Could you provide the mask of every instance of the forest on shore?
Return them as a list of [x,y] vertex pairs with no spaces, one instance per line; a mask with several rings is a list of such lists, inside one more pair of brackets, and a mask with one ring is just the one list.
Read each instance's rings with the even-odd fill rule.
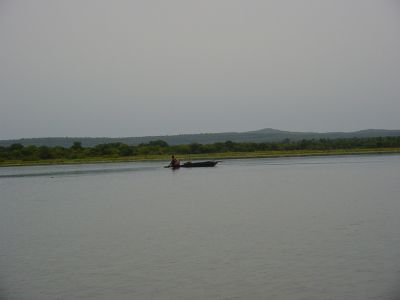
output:
[[174,154],[177,155],[196,155],[203,154],[206,156],[210,154],[236,153],[275,152],[273,153],[296,151],[297,155],[302,151],[309,152],[314,150],[319,152],[326,151],[361,149],[391,149],[400,148],[400,136],[398,137],[351,138],[327,139],[316,139],[293,141],[286,139],[280,142],[267,142],[263,143],[247,142],[235,142],[229,141],[210,144],[203,144],[195,143],[180,145],[170,145],[166,142],[162,140],[157,140],[137,145],[129,145],[122,143],[111,143],[101,144],[91,147],[83,147],[80,141],[75,141],[71,147],[54,146],[54,147],[30,145],[26,146],[17,143],[6,147],[0,145],[0,163],[4,164],[11,161],[30,162],[57,160],[79,160],[90,159],[90,160],[110,158],[126,158],[145,157],[151,155],[165,156]]

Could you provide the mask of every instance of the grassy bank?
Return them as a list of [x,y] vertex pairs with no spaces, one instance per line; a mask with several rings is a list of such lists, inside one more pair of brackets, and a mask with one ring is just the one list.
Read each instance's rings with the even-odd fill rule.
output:
[[[367,154],[389,154],[400,153],[400,148],[371,148],[367,149],[346,149],[324,150],[288,150],[266,151],[244,152],[232,152],[212,153],[183,155],[177,155],[178,158],[182,160],[197,159],[224,159],[247,158],[289,157],[306,156],[350,155]],[[147,155],[141,155],[121,157],[106,156],[102,157],[92,157],[72,159],[56,159],[36,160],[32,161],[26,160],[8,160],[0,161],[0,166],[17,166],[40,165],[82,164],[93,163],[109,163],[122,162],[145,161],[167,161],[171,158],[169,154],[151,154]]]

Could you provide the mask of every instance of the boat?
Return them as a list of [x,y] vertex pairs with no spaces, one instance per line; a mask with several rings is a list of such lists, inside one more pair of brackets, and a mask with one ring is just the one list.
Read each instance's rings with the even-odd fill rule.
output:
[[[202,161],[200,162],[188,162],[175,166],[171,167],[172,169],[185,168],[203,167],[212,167],[216,166],[216,164],[220,161]],[[166,166],[166,168],[169,168],[171,166]]]
[[219,162],[217,161],[205,161],[201,162],[187,162],[182,165],[179,166],[181,167],[189,168],[198,167],[213,167]]

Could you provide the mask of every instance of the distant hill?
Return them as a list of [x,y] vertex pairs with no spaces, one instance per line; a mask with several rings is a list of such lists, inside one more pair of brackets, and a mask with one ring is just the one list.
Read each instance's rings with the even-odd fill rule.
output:
[[74,141],[80,141],[84,147],[90,147],[99,144],[120,142],[125,144],[136,145],[142,143],[147,143],[156,140],[163,140],[171,145],[197,143],[206,144],[218,142],[224,142],[228,140],[236,142],[268,142],[281,141],[285,139],[295,140],[328,138],[332,139],[339,138],[349,138],[356,137],[363,138],[367,137],[392,136],[400,136],[400,130],[369,129],[365,130],[350,132],[329,132],[325,133],[311,132],[296,132],[284,131],[268,128],[259,130],[244,132],[205,133],[199,134],[189,134],[175,135],[155,136],[133,137],[111,138],[103,137],[99,138],[83,137],[58,137],[36,138],[9,140],[0,140],[0,146],[8,146],[15,143],[19,143],[23,145],[50,146],[57,146],[70,147]]

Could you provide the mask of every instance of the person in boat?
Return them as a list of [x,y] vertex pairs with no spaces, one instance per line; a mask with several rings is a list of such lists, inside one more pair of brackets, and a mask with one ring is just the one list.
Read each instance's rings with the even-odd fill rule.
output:
[[180,161],[177,159],[176,159],[174,155],[172,155],[170,165],[169,163],[169,167],[176,168],[180,166]]

